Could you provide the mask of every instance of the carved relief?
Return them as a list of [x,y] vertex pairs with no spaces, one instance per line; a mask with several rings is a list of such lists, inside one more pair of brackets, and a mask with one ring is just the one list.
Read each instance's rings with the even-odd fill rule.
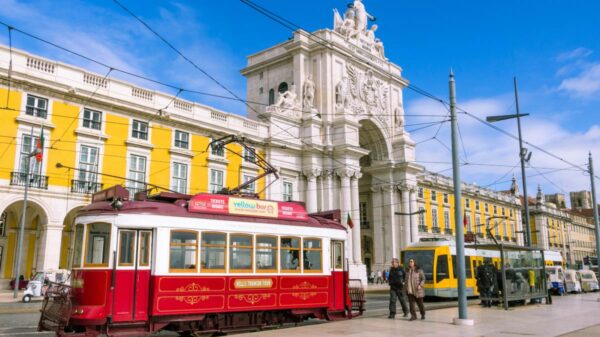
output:
[[376,19],[367,12],[365,7],[361,0],[356,0],[349,4],[342,18],[338,10],[334,8],[334,31],[342,35],[348,41],[360,47],[361,49],[366,50],[380,58],[385,59],[383,44],[380,39],[375,37],[375,32],[379,26],[374,24],[369,29],[368,24],[368,20],[374,21]]
[[[175,299],[176,301],[183,302],[190,305],[193,305],[202,301],[205,301],[209,299],[209,295],[193,295],[191,296],[176,296]],[[175,292],[184,292],[205,291],[210,291],[209,287],[202,286],[194,282],[184,286],[176,288]]]
[[349,108],[354,114],[369,114],[377,117],[384,123],[388,123],[388,88],[383,81],[375,77],[371,69],[362,74],[354,65],[346,64],[347,79],[347,85],[349,93],[346,96]]
[[303,86],[303,107],[305,111],[310,111],[315,108],[314,107],[314,101],[316,88],[315,84],[312,79],[312,75],[308,74]]

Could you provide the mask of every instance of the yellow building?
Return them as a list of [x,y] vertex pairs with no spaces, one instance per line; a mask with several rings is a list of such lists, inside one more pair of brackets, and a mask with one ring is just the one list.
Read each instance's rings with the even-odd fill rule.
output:
[[[241,134],[258,145],[268,130],[264,124],[117,80],[107,79],[79,68],[47,60],[13,49],[11,78],[9,83],[6,68],[1,68],[0,103],[0,236],[0,278],[6,280],[13,277],[16,253],[17,229],[20,222],[24,187],[29,181],[29,193],[23,250],[22,273],[26,278],[36,270],[70,267],[69,253],[72,237],[71,221],[77,210],[89,203],[91,194],[103,188],[118,184],[126,185],[132,192],[149,189],[153,192],[167,189],[189,194],[219,190],[224,187],[234,187],[262,172],[254,162],[254,153],[243,151],[238,144],[228,144],[226,150],[222,148],[208,149],[211,139],[231,134]],[[39,162],[26,156],[33,151],[42,132],[44,141],[43,159]],[[263,191],[264,179],[247,188],[248,192]],[[0,46],[0,59],[8,60],[8,49]],[[288,199],[293,197],[293,188],[287,185]],[[265,152],[261,145],[255,146],[257,153]],[[28,159],[30,163],[30,175],[25,174]]]
[[[499,242],[507,244],[523,244],[520,205],[520,200],[515,194],[508,192],[498,192],[483,188],[476,185],[463,183],[462,192],[462,199],[464,223],[459,225],[463,226],[465,234],[474,234],[479,242],[488,242],[492,240],[489,233]],[[418,208],[425,212],[419,215],[419,234],[421,238],[443,237],[454,238],[456,227],[454,216],[454,198],[451,178],[431,173],[423,176],[418,185]]]

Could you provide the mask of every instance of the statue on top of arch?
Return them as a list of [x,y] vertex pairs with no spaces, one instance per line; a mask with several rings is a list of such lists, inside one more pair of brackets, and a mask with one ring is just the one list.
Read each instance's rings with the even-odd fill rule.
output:
[[375,25],[375,24],[368,28],[368,20],[375,21],[376,19],[367,12],[362,0],[354,0],[348,7],[344,14],[343,19],[337,9],[334,9],[334,30],[345,37],[347,40],[351,40],[356,44],[360,43],[362,47],[364,47],[374,52],[381,58],[385,59],[383,44],[381,40],[375,37],[375,32],[379,26]]

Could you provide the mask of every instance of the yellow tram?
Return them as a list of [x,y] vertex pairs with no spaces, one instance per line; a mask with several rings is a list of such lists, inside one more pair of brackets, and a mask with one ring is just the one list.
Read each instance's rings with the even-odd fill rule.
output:
[[[426,276],[425,291],[426,296],[449,298],[454,298],[458,297],[458,284],[456,272],[456,246],[454,241],[436,241],[420,242],[412,244],[406,249],[402,253],[401,259],[406,266],[409,259],[414,259],[417,264],[422,268]],[[499,269],[501,264],[500,251],[481,249],[465,248],[465,263],[467,296],[479,296],[476,286],[475,273],[478,266],[484,263],[484,259],[490,258],[493,264]],[[544,251],[545,266],[563,265],[563,258],[559,252],[551,251]]]

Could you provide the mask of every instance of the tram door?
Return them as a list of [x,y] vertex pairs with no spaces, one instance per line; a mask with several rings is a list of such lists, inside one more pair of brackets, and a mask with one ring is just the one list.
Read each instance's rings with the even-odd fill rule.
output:
[[113,321],[117,322],[147,320],[148,316],[148,308],[151,264],[152,230],[126,229],[119,229],[118,235],[117,254],[117,263],[115,273],[115,285],[113,301]]
[[334,309],[340,310],[344,310],[345,303],[346,281],[347,276],[344,272],[344,241],[335,241],[331,240],[331,269],[332,281],[333,305]]

